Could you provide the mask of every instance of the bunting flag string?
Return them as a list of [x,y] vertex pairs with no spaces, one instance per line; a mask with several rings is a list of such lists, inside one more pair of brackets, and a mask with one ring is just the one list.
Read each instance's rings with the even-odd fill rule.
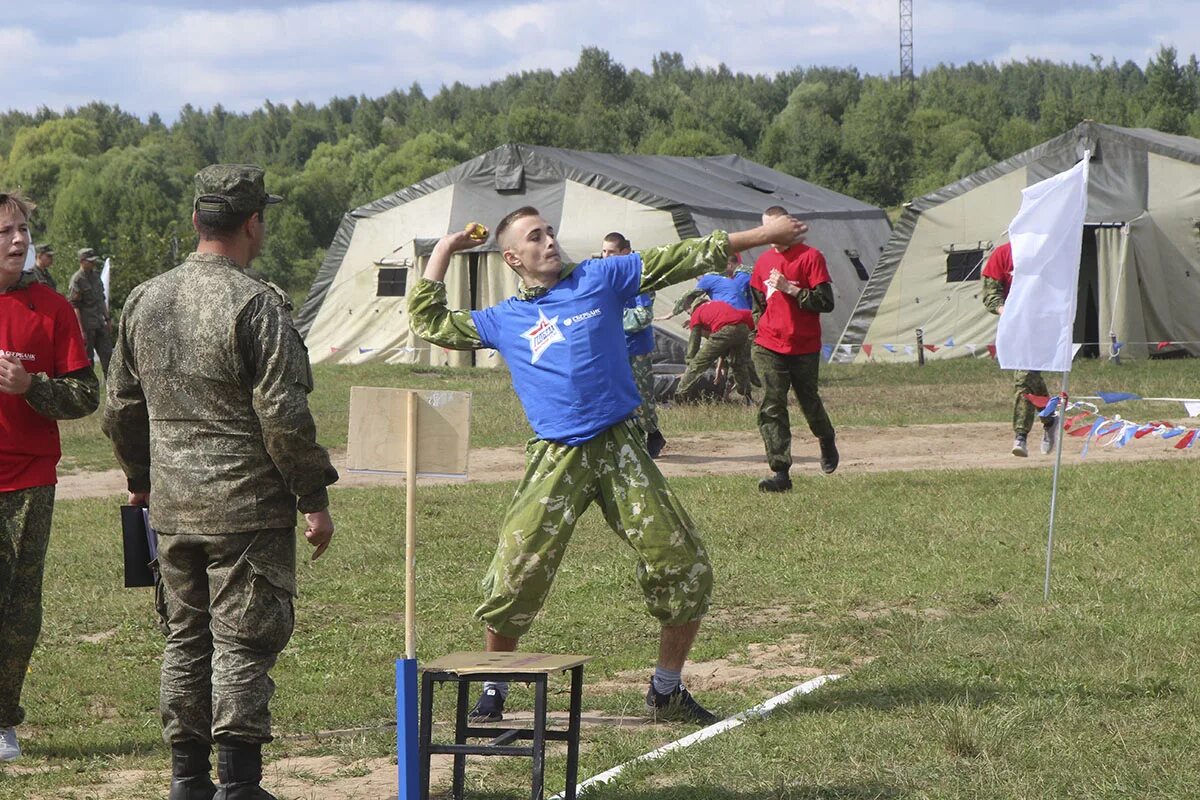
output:
[[[1064,410],[1063,430],[1066,435],[1086,437],[1080,457],[1085,459],[1093,441],[1098,442],[1101,447],[1123,448],[1132,441],[1156,437],[1165,441],[1181,437],[1173,445],[1174,449],[1182,450],[1192,448],[1200,430],[1161,420],[1143,423],[1124,419],[1118,415],[1107,417],[1101,414],[1096,406],[1088,402],[1076,401],[1068,403]],[[1040,416],[1048,416],[1053,413],[1053,407],[1058,405],[1059,397],[1051,397]],[[1080,413],[1067,416],[1070,412],[1081,409]]]

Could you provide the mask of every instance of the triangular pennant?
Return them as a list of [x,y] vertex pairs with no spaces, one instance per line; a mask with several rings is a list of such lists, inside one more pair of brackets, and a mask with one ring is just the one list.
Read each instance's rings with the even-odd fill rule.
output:
[[912,345],[905,345],[904,350],[906,355],[913,355],[915,351]]
[[977,350],[977,345],[973,343],[968,343],[963,346],[968,350],[971,355],[975,355]]
[[1104,424],[1107,420],[1104,417],[1097,415],[1096,419],[1087,432],[1087,437],[1084,443],[1081,453],[1081,459],[1086,457],[1090,443],[1095,436],[1097,432]]
[[1200,416],[1200,401],[1196,401],[1183,401],[1186,412],[1189,417],[1193,417]]
[[935,352],[939,349],[937,345],[929,344],[923,344],[924,348],[930,352]]
[[1161,351],[1173,343],[1169,341],[1161,341],[1157,343],[1157,347],[1156,349]]
[[1191,446],[1197,434],[1197,430],[1191,430],[1175,445],[1175,449],[1185,449]]
[[896,349],[895,345],[891,344],[884,344],[883,346],[887,351],[891,353],[895,353]]
[[358,350],[360,354],[364,354],[372,352],[376,349],[374,348],[366,348],[359,346]]
[[1058,408],[1061,401],[1060,396],[1056,395],[1048,399],[1042,411],[1040,412],[1039,417],[1046,418],[1052,417]]
[[1048,396],[1035,395],[1026,393],[1022,396],[1036,407],[1043,410],[1047,405],[1050,399]]
[[[1075,435],[1080,435],[1075,433],[1077,424],[1091,414],[1090,410],[1073,416],[1067,419],[1064,424],[1064,430]],[[1077,430],[1083,430],[1082,428]]]
[[1165,440],[1177,437],[1187,432],[1187,429],[1182,427],[1175,427],[1162,433],[1161,438]]
[[1132,393],[1122,392],[1112,392],[1098,391],[1097,394],[1105,403],[1109,404],[1129,400],[1140,400],[1140,396]]
[[954,347],[955,343],[953,337],[948,337],[944,345],[945,347],[950,348]]
[[871,358],[873,346],[870,344],[862,344],[862,351],[866,354],[868,358]]
[[988,344],[987,349],[990,357],[994,359],[996,356],[996,344]]
[[833,344],[823,344],[821,350],[822,359],[824,362],[828,362],[832,356],[833,350]]

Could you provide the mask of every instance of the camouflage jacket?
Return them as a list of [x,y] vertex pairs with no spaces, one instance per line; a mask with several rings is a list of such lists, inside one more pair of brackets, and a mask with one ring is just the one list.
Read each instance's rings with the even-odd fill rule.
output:
[[983,286],[982,301],[986,310],[993,314],[998,314],[1000,306],[1004,304],[1007,294],[1005,287],[1001,281],[997,279],[988,277],[983,277]]
[[218,255],[193,253],[179,266],[136,287],[125,304],[109,373],[103,427],[127,476],[131,492],[151,489],[151,523],[162,532],[222,533],[294,526],[297,512],[323,511],[328,505],[327,487],[338,479],[326,450],[319,445],[306,397],[313,385],[307,350],[292,323],[286,298],[273,288],[244,274],[233,261]]
[[49,270],[44,270],[36,265],[31,272],[31,273],[37,281],[57,291],[57,282],[53,277]]
[[67,297],[71,304],[78,310],[83,327],[87,329],[103,326],[108,319],[108,312],[100,275],[97,269],[85,270],[81,268],[70,279]]

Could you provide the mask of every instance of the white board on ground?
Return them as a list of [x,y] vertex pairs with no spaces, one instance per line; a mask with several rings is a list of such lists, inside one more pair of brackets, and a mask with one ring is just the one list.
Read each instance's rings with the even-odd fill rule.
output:
[[352,472],[406,473],[407,436],[406,431],[407,397],[412,391],[417,397],[417,474],[440,477],[466,477],[468,468],[470,404],[470,392],[407,389],[379,387],[352,387],[350,395],[347,467]]

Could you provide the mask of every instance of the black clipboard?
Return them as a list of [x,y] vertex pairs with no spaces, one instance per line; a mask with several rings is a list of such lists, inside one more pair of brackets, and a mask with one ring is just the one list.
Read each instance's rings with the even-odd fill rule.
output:
[[124,587],[129,588],[154,586],[156,581],[156,571],[152,564],[157,558],[157,533],[149,526],[148,509],[140,506],[122,505],[120,509],[122,530],[124,565]]

